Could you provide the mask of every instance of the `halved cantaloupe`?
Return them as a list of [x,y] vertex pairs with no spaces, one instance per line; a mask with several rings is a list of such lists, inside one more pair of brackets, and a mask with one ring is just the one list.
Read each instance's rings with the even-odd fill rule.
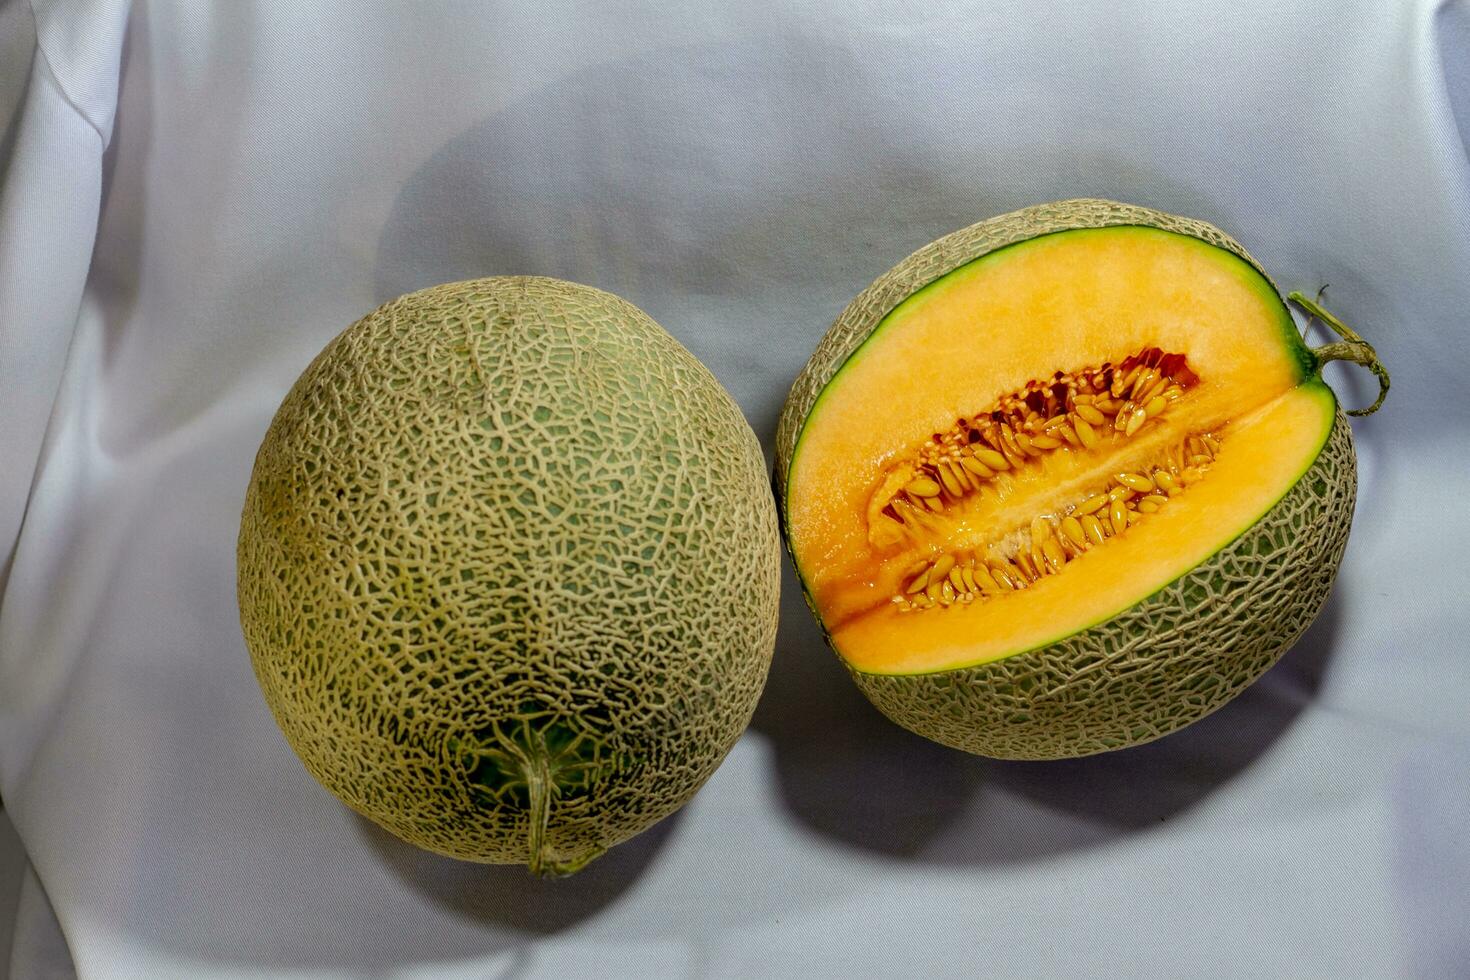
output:
[[1080,755],[1147,741],[1197,719],[1238,693],[1300,635],[1325,601],[1346,541],[1356,486],[1351,434],[1319,367],[1330,358],[1349,358],[1384,373],[1370,347],[1309,300],[1292,295],[1344,333],[1345,342],[1310,350],[1272,282],[1238,244],[1210,225],[1111,202],[1073,201],[1016,212],[956,233],[914,254],[858,297],[833,327],[793,388],[778,433],[777,483],[787,541],[812,609],[860,688],[894,721],[940,742],[990,756],[1036,758]]

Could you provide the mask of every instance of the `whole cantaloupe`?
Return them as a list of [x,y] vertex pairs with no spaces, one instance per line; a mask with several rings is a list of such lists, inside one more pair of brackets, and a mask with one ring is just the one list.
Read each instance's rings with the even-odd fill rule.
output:
[[735,403],[695,358],[634,305],[590,287],[543,278],[492,278],[443,285],[400,297],[349,327],[321,352],[288,393],[262,442],[246,497],[238,546],[238,592],[243,631],[261,689],[286,738],[312,775],[355,810],[408,842],[463,860],[528,864],[537,873],[567,873],[676,810],[706,781],[748,723],[769,666],[777,619],[780,555],[776,516],[760,447]]

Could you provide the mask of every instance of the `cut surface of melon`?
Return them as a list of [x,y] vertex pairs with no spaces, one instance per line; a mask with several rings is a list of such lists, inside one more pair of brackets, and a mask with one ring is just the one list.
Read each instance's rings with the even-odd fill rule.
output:
[[[1105,620],[1186,573],[1252,526],[1309,469],[1332,429],[1336,401],[1313,375],[1313,361],[1273,286],[1247,261],[1193,237],[1150,228],[1121,226],[1051,233],[991,253],[949,272],[896,306],[822,390],[799,435],[785,486],[788,540],[805,588],[838,653],[853,669],[873,673],[926,673],[990,662],[1042,646]],[[1121,498],[1127,512],[1111,524],[1102,510],[1104,535],[1067,540],[1099,493]],[[1009,568],[1020,588],[995,585]],[[1147,490],[1130,492],[1120,478]]]

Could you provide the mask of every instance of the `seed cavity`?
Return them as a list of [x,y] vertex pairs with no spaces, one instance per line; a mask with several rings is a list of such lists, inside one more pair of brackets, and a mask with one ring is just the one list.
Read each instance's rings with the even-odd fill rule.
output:
[[[1184,441],[1167,449],[1155,466],[1117,473],[1106,486],[1093,488],[1056,512],[1035,515],[1027,525],[978,548],[935,554],[910,566],[904,576],[903,592],[892,597],[892,605],[900,613],[970,604],[1030,587],[1045,577],[1064,573],[1067,565],[1126,533],[1128,529],[1167,507],[1172,500],[1203,478],[1222,444],[1218,433],[1189,435]],[[1181,465],[1181,461],[1198,457],[1203,462]]]
[[[1035,380],[999,399],[989,410],[958,419],[951,429],[934,433],[908,456],[895,462],[871,496],[867,511],[870,543],[881,549],[926,543],[956,528],[975,500],[988,493],[1004,498],[1017,487],[1018,473],[1056,453],[1105,453],[1123,446],[1163,418],[1199,381],[1183,354],[1151,347],[1121,360]],[[1162,510],[1204,476],[1222,446],[1218,431],[1191,433],[1152,456],[1146,465],[1133,464],[1052,512],[1043,513],[976,548],[956,550],[936,546],[904,571],[891,602],[899,612],[962,606],[1031,587],[1043,578],[1065,573],[1066,567]]]
[[[1104,448],[1105,441],[1133,439],[1199,381],[1182,353],[1168,353],[1155,346],[1128,357],[1116,365],[1108,363],[1074,372],[1058,371],[1048,380],[1035,380],[1001,398],[991,410],[958,420],[950,430],[935,433],[907,460],[894,467],[905,474],[898,485],[885,481],[869,512],[869,541],[876,547],[889,547],[907,538],[915,542],[934,527],[934,517],[987,492],[1003,492],[1012,473],[1055,453],[1092,452]],[[1178,465],[1205,465],[1218,449],[1195,437],[1181,452]]]

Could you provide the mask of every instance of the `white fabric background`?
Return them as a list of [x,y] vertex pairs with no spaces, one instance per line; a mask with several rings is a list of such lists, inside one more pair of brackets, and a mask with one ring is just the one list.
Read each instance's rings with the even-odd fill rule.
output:
[[[26,855],[0,903],[14,923],[11,976],[32,977],[879,977],[1470,977],[1470,618],[1466,605],[1470,263],[1470,3],[1374,2],[825,4],[195,2],[191,0],[0,0],[0,673],[0,790]],[[1126,753],[1060,764],[998,764],[941,750],[888,724],[858,696],[819,641],[789,580],[774,669],[752,729],[688,809],[566,882],[442,860],[387,838],[318,789],[279,737],[252,679],[235,618],[233,545],[252,456],[276,403],[313,354],[345,324],[395,294],[439,281],[496,273],[554,274],[616,291],[643,307],[714,369],[768,445],[786,389],[830,320],[862,286],[920,244],[972,221],[1026,204],[1087,193],[1208,218],[1238,236],[1287,288],[1330,284],[1329,305],[1376,344],[1396,379],[1384,413],[1355,424],[1362,468],[1357,523],[1331,605],[1296,650],[1235,703],[1184,733]],[[1371,399],[1372,381],[1332,369],[1349,404]]]

